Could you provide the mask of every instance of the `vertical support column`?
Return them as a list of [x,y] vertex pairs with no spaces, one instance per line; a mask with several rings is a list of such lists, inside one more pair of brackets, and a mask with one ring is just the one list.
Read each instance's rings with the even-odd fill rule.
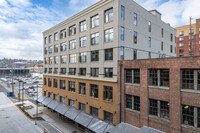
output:
[[198,125],[198,118],[197,120],[198,114],[197,109],[198,108],[194,107],[194,126],[197,127]]
[[157,79],[158,85],[159,87],[160,85],[160,70],[157,70],[157,74],[158,80]]
[[175,65],[172,68],[171,66],[170,73],[170,132],[177,133],[181,133],[181,88],[180,84],[181,82],[180,71],[181,73],[179,66]]
[[140,107],[141,105],[140,110],[140,127],[144,126],[148,126],[149,123],[148,122],[149,103],[148,100],[149,97],[148,94],[149,96],[148,92],[149,94],[148,89],[148,69],[145,67],[144,67],[140,69],[140,74],[141,78],[140,76],[141,81],[140,88]]
[[198,83],[197,82],[198,77],[197,70],[194,70],[194,90],[197,90],[198,87],[197,86]]

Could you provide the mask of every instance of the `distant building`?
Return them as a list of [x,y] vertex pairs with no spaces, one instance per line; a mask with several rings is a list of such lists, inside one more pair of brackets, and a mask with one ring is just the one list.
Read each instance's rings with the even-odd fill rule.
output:
[[12,70],[13,72],[13,76],[25,76],[29,74],[30,70],[31,69],[25,68],[0,68],[0,77],[8,76],[12,76]]
[[121,113],[121,121],[131,124],[138,127],[147,126],[152,127],[158,129],[167,133],[200,133],[200,57],[176,57],[178,58],[154,59],[150,59],[126,61],[120,61],[118,64],[118,72],[121,76],[118,77],[118,86],[122,89],[119,89],[120,94],[119,98],[121,103],[121,107],[119,112]]
[[32,71],[39,72],[43,72],[43,65],[41,64],[37,64],[39,65],[28,66],[27,68],[31,69],[29,70]]
[[[200,55],[200,19],[196,19],[196,23],[191,25],[191,35],[190,34],[190,25],[186,25],[174,28],[178,31],[176,32],[177,38],[177,56],[191,56],[189,55],[195,56]],[[191,38],[189,37],[191,36]]]

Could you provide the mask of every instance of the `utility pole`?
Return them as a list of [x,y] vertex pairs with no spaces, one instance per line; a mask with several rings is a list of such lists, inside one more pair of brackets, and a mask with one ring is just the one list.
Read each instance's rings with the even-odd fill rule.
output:
[[14,96],[14,89],[13,76],[13,66],[12,69],[12,92]]
[[22,80],[22,104],[23,106],[24,96],[24,82]]
[[20,83],[21,81],[19,79],[19,88],[18,97],[20,103]]
[[37,93],[36,106],[36,114],[35,121],[35,125],[37,125],[37,121],[38,113],[38,84],[37,86]]

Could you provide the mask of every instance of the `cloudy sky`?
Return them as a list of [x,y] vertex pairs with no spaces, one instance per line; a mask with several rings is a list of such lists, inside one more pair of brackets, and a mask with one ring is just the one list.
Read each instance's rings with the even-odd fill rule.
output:
[[[42,36],[42,32],[47,29],[64,20],[78,12],[97,2],[98,0],[0,0],[0,58],[6,57],[7,58],[33,59],[42,59],[43,46]],[[169,22],[174,27],[183,25],[189,23],[189,17],[196,18],[200,18],[200,4],[199,0],[134,0],[139,4],[146,8],[148,10],[156,9],[162,13],[162,20],[168,23]]]

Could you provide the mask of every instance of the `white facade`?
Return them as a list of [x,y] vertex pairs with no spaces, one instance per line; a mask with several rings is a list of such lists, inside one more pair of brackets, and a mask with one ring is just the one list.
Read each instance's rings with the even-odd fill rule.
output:
[[[166,54],[166,56],[175,56],[175,45],[176,47],[175,39],[176,31],[171,27],[162,21],[158,12],[152,11],[155,15],[147,11],[132,0],[102,0],[97,3],[77,14],[55,26],[43,32],[44,40],[44,51],[47,49],[47,53],[44,53],[44,60],[48,61],[44,64],[44,71],[46,71],[45,75],[55,75],[67,77],[81,78],[95,80],[101,80],[115,82],[117,81],[117,64],[120,59],[120,52],[124,54],[124,60],[130,60],[134,59],[134,50],[137,50],[137,59],[148,58],[150,54],[152,58],[158,58],[159,54],[158,53]],[[96,49],[99,53],[98,61],[91,61],[91,51],[95,51]],[[90,44],[93,42],[96,42],[91,39],[92,38],[94,33],[99,34],[99,39],[98,44],[94,45]],[[91,68],[99,68],[98,77],[91,76]],[[110,19],[113,21],[105,22],[109,17],[105,17],[105,10],[111,9],[109,13]],[[112,76],[108,78],[105,74],[105,68],[111,68],[112,72],[108,73]],[[123,5],[125,10],[125,16],[123,21],[121,15],[121,5]],[[81,76],[80,68],[86,68],[86,76]],[[134,44],[133,39],[134,30],[137,34],[137,44]],[[121,27],[124,27],[124,41],[121,40]],[[61,51],[61,44],[66,42],[66,51]],[[112,58],[110,58],[109,53],[105,55],[106,49],[113,51]],[[70,68],[76,68],[76,75],[70,74],[69,70],[73,70]],[[61,31],[65,29],[66,31],[66,37],[62,39]],[[137,25],[134,25],[134,13],[138,14],[137,15]],[[96,19],[97,27],[92,28],[93,23],[91,21]],[[66,63],[61,63],[61,56],[66,58]],[[66,74],[61,74],[61,68],[66,68]],[[148,25],[149,21],[151,21],[151,32],[149,32]],[[80,40],[84,40],[86,37],[86,47],[84,42],[80,44]],[[58,52],[55,52],[54,46],[58,45]],[[82,62],[80,62],[80,55],[86,55],[86,58],[82,56]],[[148,40],[151,36],[151,46],[150,48]],[[54,68],[57,68],[58,73],[54,73]],[[109,39],[105,39],[105,34],[110,37]],[[163,42],[163,50],[161,50],[161,42]],[[56,58],[58,59],[58,63],[54,63]],[[173,36],[173,41],[171,41],[171,33]],[[48,43],[50,38],[52,38],[52,42]],[[75,24],[76,30],[73,30],[73,27]],[[171,46],[173,50],[171,54],[170,50]],[[163,38],[161,32],[163,28]],[[110,42],[106,42],[106,40],[111,40]],[[70,33],[75,34],[69,36]],[[75,47],[74,42],[77,42]],[[49,59],[53,61],[50,63]],[[92,19],[96,14],[97,16]],[[51,54],[51,48],[53,49]],[[124,52],[120,51],[123,49]],[[107,59],[112,59],[110,60],[104,60]],[[50,71],[52,67],[52,71],[48,72]]]

